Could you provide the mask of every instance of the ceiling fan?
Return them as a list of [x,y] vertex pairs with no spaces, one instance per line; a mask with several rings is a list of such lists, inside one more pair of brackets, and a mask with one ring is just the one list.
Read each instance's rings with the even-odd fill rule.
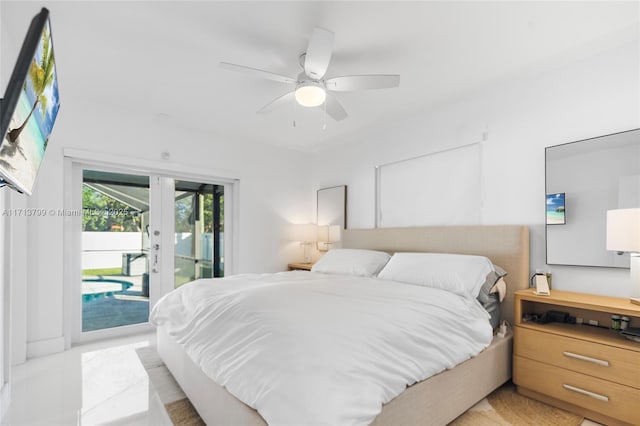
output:
[[327,114],[337,121],[342,120],[347,117],[347,113],[335,96],[328,92],[351,91],[399,87],[400,75],[351,75],[325,78],[332,54],[335,33],[319,27],[315,27],[306,51],[300,55],[299,61],[303,71],[295,78],[263,70],[225,62],[220,62],[221,67],[229,70],[262,76],[260,77],[296,86],[293,90],[275,99],[257,111],[258,114],[266,114],[281,106],[295,100],[299,104],[306,107],[323,107]]

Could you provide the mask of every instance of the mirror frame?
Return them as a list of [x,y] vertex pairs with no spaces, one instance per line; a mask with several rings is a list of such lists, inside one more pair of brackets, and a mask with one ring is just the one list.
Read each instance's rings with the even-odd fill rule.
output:
[[[543,223],[545,227],[545,260],[546,264],[551,265],[576,266],[587,267],[596,267],[622,269],[629,269],[628,261],[625,265],[613,265],[577,263],[561,263],[557,261],[550,262],[549,255],[549,226],[558,226],[551,224],[547,224],[546,211],[546,199],[547,195],[554,192],[549,189],[549,170],[548,161],[549,155],[548,153],[550,149],[587,142],[593,142],[600,139],[606,144],[607,138],[629,133],[638,133],[638,138],[637,142],[640,146],[640,128],[627,130],[599,136],[570,142],[546,147],[545,150],[545,214]],[[570,214],[570,209],[567,207],[567,214]],[[625,255],[628,259],[628,254]]]
[[[347,229],[347,185],[340,185],[338,186],[323,188],[317,190],[317,212],[316,223],[318,226],[327,225],[333,225],[337,224],[341,225],[341,229]],[[329,223],[321,223],[321,218],[328,217],[327,216],[332,218]],[[334,201],[333,205],[328,205],[327,201]],[[337,218],[337,223],[330,223],[335,221],[333,218]],[[331,197],[333,199],[327,199],[327,197]]]

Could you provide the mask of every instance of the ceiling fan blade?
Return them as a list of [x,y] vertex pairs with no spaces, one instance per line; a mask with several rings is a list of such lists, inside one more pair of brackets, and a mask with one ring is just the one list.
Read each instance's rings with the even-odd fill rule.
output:
[[[330,116],[336,121],[340,121],[346,118],[348,115],[340,103],[335,97],[327,93],[325,103],[326,103],[326,113]],[[324,109],[325,105],[321,105],[317,107]]]
[[315,27],[312,34],[306,53],[304,65],[305,74],[315,80],[321,79],[325,74],[328,68],[332,53],[334,38],[334,33],[328,30],[319,27]]
[[295,91],[291,91],[279,97],[267,104],[257,111],[257,114],[265,114],[269,113],[278,108],[288,103],[294,102]]
[[251,74],[272,80],[284,83],[296,84],[298,80],[286,76],[262,70],[245,66],[224,62],[220,62],[220,67],[228,70],[250,74]]
[[399,87],[400,77],[399,75],[354,75],[352,76],[343,76],[331,78],[326,81],[326,89],[334,91],[352,91],[376,89],[390,88]]

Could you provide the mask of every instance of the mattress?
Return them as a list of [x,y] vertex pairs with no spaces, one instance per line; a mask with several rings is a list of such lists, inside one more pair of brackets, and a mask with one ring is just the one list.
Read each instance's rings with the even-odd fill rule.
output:
[[442,290],[369,278],[342,276],[293,271],[288,273],[237,276],[214,280],[200,280],[186,285],[162,298],[151,313],[151,320],[178,344],[191,361],[213,382],[224,388],[233,396],[258,412],[270,424],[370,424],[380,414],[382,407],[415,383],[454,367],[478,354],[492,342],[492,334],[487,314],[477,302]]

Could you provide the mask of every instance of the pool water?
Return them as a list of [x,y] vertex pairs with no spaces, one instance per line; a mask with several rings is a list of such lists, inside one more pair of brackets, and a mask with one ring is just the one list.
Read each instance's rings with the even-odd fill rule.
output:
[[[133,286],[133,283],[127,281],[114,279],[102,278],[98,278],[94,279],[83,279],[83,288],[82,301],[86,302],[107,297],[111,297],[117,294],[121,294]],[[92,283],[85,286],[84,283]]]

